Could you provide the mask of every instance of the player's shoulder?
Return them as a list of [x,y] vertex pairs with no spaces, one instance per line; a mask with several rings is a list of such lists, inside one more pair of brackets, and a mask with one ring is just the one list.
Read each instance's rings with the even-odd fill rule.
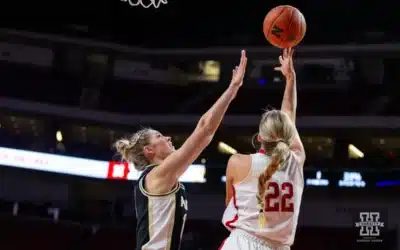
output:
[[251,163],[251,155],[247,154],[235,154],[230,157],[226,171],[226,176],[231,180],[232,180],[233,185],[241,181],[247,176],[250,169]]
[[235,169],[239,168],[240,169],[244,168],[244,166],[250,166],[251,164],[251,155],[249,154],[234,154],[229,158],[227,166],[227,171],[235,171],[236,173]]
[[228,165],[228,166],[231,165],[235,166],[236,165],[245,163],[246,161],[250,161],[251,159],[251,155],[249,154],[242,154],[236,153],[238,154],[234,154],[229,158]]

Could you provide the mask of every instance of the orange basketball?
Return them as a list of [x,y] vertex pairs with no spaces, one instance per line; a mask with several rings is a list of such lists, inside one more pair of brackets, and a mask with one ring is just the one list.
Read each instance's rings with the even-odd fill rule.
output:
[[293,47],[300,43],[305,36],[306,28],[306,24],[305,19],[303,15],[297,8],[287,5],[282,5],[276,7],[269,11],[264,20],[263,27],[263,31],[266,38],[272,45],[281,48],[286,48]]

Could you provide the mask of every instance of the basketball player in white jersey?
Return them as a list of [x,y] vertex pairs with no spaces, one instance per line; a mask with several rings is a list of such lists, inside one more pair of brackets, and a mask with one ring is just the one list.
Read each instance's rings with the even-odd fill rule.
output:
[[[136,232],[137,250],[179,250],[187,213],[187,201],[183,185],[179,183],[179,178],[200,154],[211,141],[213,136],[220,124],[226,111],[242,85],[247,63],[246,53],[242,50],[240,65],[234,69],[232,79],[228,88],[216,102],[200,119],[194,131],[176,152],[169,137],[163,136],[160,132],[150,129],[143,129],[133,134],[131,138],[118,140],[114,145],[125,161],[133,163],[136,169],[142,172],[134,191],[137,226]],[[149,96],[150,103],[156,101]]]
[[228,250],[235,250],[288,249],[293,244],[298,218],[303,189],[303,166],[305,159],[305,151],[296,128],[295,123],[297,101],[296,86],[296,78],[292,60],[293,50],[288,48],[279,59],[281,66],[274,69],[282,72],[286,79],[286,85],[281,110],[273,110],[265,112],[261,119],[259,126],[258,140],[262,146],[258,153],[247,155],[236,154],[231,157],[228,163],[226,188],[227,195],[226,199],[227,207],[223,217],[223,223],[232,232],[219,249]]

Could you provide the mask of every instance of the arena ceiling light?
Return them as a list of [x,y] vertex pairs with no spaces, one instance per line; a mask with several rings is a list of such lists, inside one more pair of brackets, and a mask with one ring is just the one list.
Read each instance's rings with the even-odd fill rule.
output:
[[58,142],[62,142],[63,138],[62,132],[61,131],[57,131],[56,134],[56,139]]
[[219,152],[226,154],[236,154],[237,152],[238,151],[227,144],[223,142],[219,142],[218,144],[218,148]]
[[355,146],[353,144],[349,144],[348,147],[348,154],[350,158],[355,159],[363,158],[364,157],[364,153]]

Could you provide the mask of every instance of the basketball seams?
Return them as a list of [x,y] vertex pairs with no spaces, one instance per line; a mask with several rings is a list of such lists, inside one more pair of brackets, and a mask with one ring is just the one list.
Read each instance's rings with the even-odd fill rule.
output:
[[275,18],[275,19],[271,21],[271,25],[270,25],[266,34],[268,38],[270,35],[271,29],[274,25],[276,21],[285,11],[287,7],[285,5],[280,12]]
[[302,13],[297,9],[296,9],[297,11],[298,21],[296,22],[300,24],[298,28],[298,33],[300,36],[295,40],[298,41],[295,45],[296,46],[302,41],[305,36],[306,28],[306,24],[305,19]]
[[[295,8],[291,8],[291,13],[289,19],[289,23],[287,27],[287,31],[290,32],[290,29],[291,26],[293,21],[293,15],[296,9]],[[281,37],[281,42],[283,42],[282,40],[284,39],[282,38]],[[289,37],[290,35],[290,34],[289,32]]]
[[280,48],[284,48],[293,47],[302,41],[305,35],[306,27],[305,19],[302,13],[296,8],[292,6],[288,5],[282,5],[274,8],[268,12],[264,19],[263,29],[265,37],[270,44],[276,47]]

